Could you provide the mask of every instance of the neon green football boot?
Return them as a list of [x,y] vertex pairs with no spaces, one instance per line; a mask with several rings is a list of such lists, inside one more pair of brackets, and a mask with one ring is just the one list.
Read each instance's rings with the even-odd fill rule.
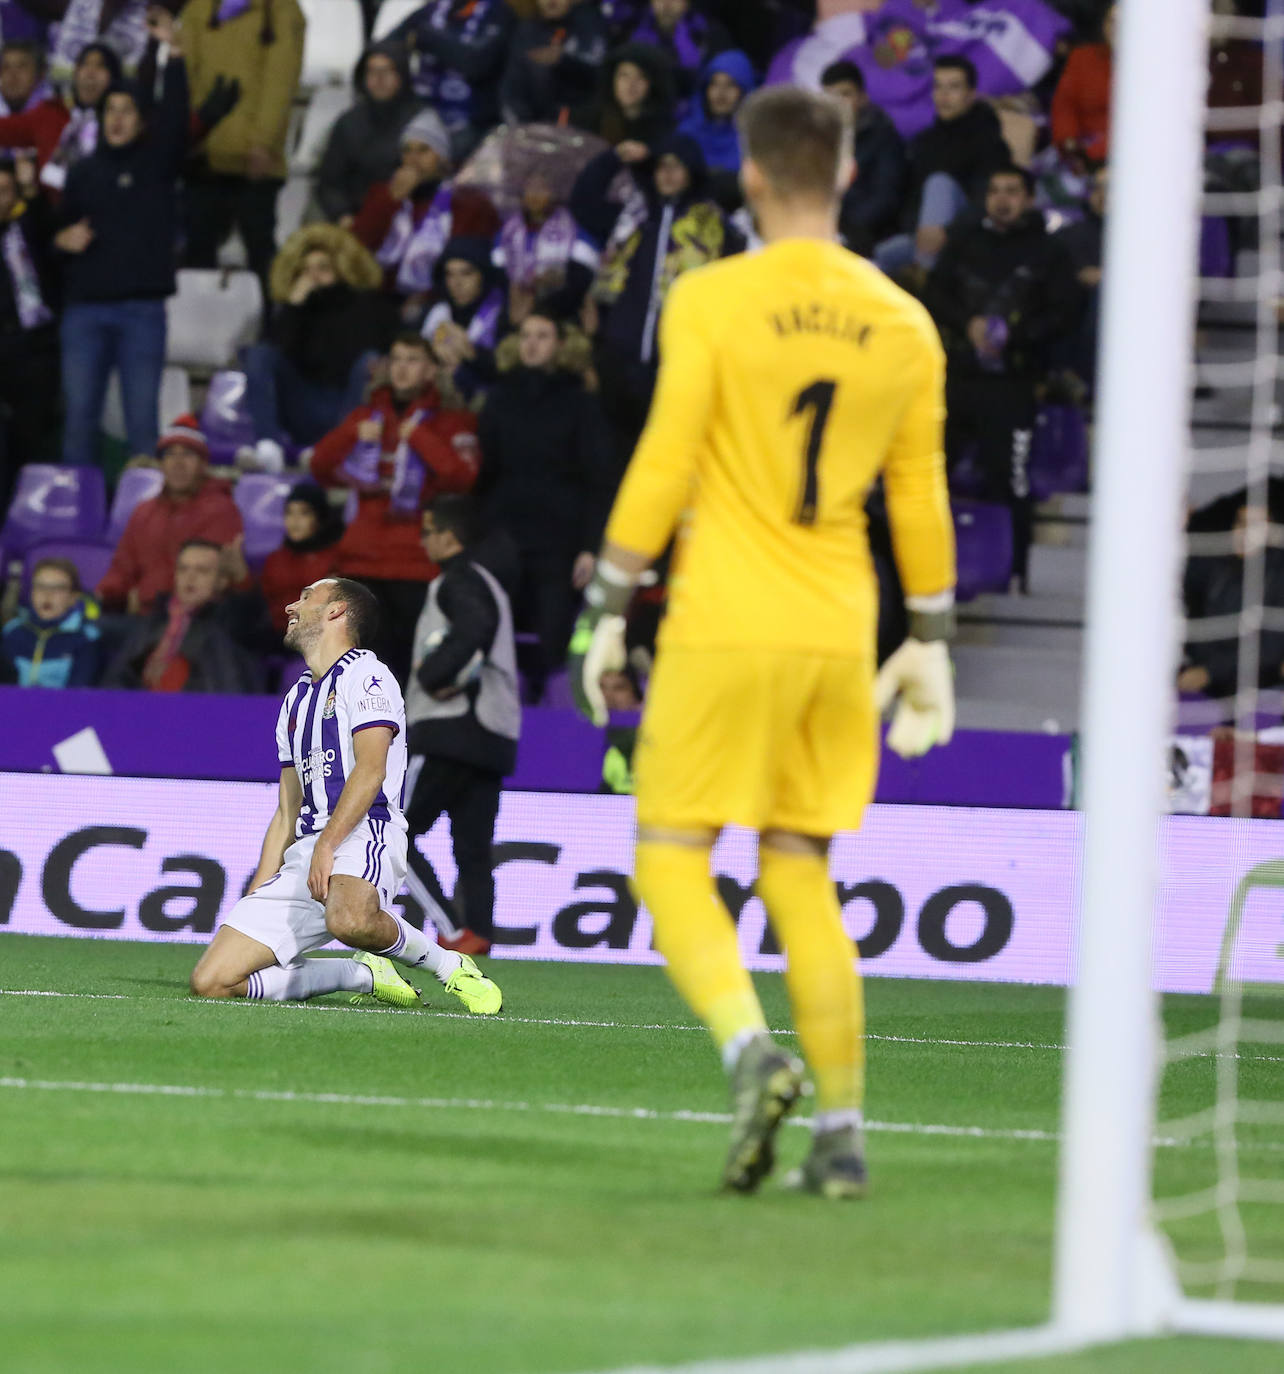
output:
[[461,963],[444,985],[446,991],[458,998],[469,1012],[481,1015],[492,1015],[499,1012],[502,1006],[502,993],[497,985],[483,975],[469,955],[461,955]]
[[[380,1002],[391,1006],[404,1007],[418,1006],[422,1000],[420,991],[401,976],[388,959],[363,951],[356,951],[352,956],[356,962],[363,964],[371,970],[373,978],[373,996]],[[357,994],[350,999],[355,1005],[365,994]]]

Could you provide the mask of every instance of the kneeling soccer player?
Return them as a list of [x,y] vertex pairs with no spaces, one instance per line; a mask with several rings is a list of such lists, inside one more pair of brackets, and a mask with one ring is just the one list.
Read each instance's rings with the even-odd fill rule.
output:
[[[191,992],[200,997],[287,1001],[341,991],[371,995],[394,1006],[416,1005],[421,995],[388,961],[428,970],[471,1012],[487,1015],[501,1010],[501,992],[467,956],[445,950],[390,910],[406,870],[407,828],[400,806],[406,767],[404,703],[395,677],[364,645],[373,639],[379,611],[370,590],[345,578],[328,578],[309,585],[289,608],[285,646],[302,654],[309,668],[287,692],[275,730],[281,773],[278,808],[269,825],[249,893],[237,903],[191,974]],[[361,952],[351,959],[301,957],[335,938]]]
[[[814,1144],[794,1183],[828,1198],[863,1194],[863,993],[826,860],[832,834],[858,827],[877,774],[879,705],[901,696],[888,744],[909,756],[950,739],[954,711],[946,640],[953,623],[954,551],[943,459],[944,357],[934,324],[921,305],[837,242],[837,199],[853,174],[850,119],[838,101],[779,85],[750,96],[739,114],[744,192],[767,246],[681,275],[668,293],[661,321],[660,373],[648,423],[620,491],[572,645],[572,679],[583,708],[604,724],[600,675],[623,664],[623,613],[637,578],[680,528],[669,606],[634,757],[639,826],[634,885],[653,916],[655,942],[680,993],[713,1034],[732,1079],[733,1127],[722,1181],[732,1190],[752,1191],[773,1166],[775,1130],[802,1090],[802,1065],[773,1041],[710,872],[710,847],[722,827],[734,823],[760,832],[759,893],[787,956],[786,981],[799,1041],[815,1084]],[[910,636],[875,680],[877,592],[865,531],[865,496],[881,473],[910,620]]]

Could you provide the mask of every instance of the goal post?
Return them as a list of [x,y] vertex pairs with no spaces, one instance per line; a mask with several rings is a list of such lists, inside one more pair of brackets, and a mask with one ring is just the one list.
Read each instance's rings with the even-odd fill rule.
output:
[[1084,860],[1076,979],[1069,1000],[1053,1305],[1054,1325],[1084,1342],[1113,1340],[1160,1329],[1172,1318],[1159,1247],[1149,1223],[1159,1010],[1152,990],[1151,927],[1157,889],[1158,823],[1163,807],[1163,759],[1173,723],[1173,693],[1181,619],[1177,602],[1189,435],[1208,33],[1208,0],[1124,0],[1119,9],[1112,110],[1110,203],[1104,253],[1102,334],[1088,583],[1083,722]]

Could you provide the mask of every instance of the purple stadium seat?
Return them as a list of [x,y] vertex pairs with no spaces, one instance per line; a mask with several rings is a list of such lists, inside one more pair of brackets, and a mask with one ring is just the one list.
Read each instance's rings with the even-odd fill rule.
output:
[[1201,278],[1233,278],[1235,273],[1229,221],[1222,217],[1204,216],[1201,221],[1199,252],[1199,268]]
[[92,467],[29,463],[19,469],[15,492],[4,522],[2,541],[9,557],[22,556],[33,544],[46,540],[97,540],[102,538],[106,519],[105,483],[101,471]]
[[975,442],[964,445],[949,466],[948,473],[948,483],[950,492],[963,497],[978,498],[984,495],[987,484],[987,479],[979,464],[979,447]]
[[22,595],[25,599],[28,595],[35,565],[44,558],[67,558],[77,567],[82,588],[91,592],[107,571],[114,552],[113,546],[104,543],[52,540],[33,545],[26,551],[22,582]]
[[243,372],[223,370],[213,374],[201,416],[201,427],[209,445],[212,463],[229,465],[235,461],[237,450],[246,446],[253,446],[257,437],[246,401],[246,377]]
[[1088,484],[1088,468],[1089,448],[1086,422],[1078,407],[1067,404],[1050,404],[1042,407],[1037,418],[1030,459],[1030,480],[1032,495],[1041,502],[1054,494],[1086,491]]
[[144,501],[158,495],[163,485],[163,475],[159,469],[149,468],[126,468],[120,475],[112,503],[106,534],[108,541],[114,544],[118,542],[135,508]]
[[958,577],[956,594],[958,601],[967,601],[985,592],[1006,592],[1012,572],[1013,546],[1011,514],[1008,506],[960,498],[951,501],[956,536]]
[[283,516],[286,499],[295,479],[270,474],[250,473],[241,476],[234,487],[234,498],[243,518],[245,529],[244,555],[249,565],[257,570],[269,554],[281,546],[284,538]]

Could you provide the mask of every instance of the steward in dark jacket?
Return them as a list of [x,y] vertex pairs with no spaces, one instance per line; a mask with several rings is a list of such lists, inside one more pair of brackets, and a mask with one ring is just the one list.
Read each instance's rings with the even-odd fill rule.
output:
[[[421,106],[412,88],[408,57],[403,45],[386,41],[368,46],[356,65],[353,78],[357,102],[336,120],[330,132],[317,176],[317,199],[327,219],[336,221],[357,215],[371,186],[388,180],[401,162],[400,131]],[[373,78],[368,72],[372,59],[379,59]]]

